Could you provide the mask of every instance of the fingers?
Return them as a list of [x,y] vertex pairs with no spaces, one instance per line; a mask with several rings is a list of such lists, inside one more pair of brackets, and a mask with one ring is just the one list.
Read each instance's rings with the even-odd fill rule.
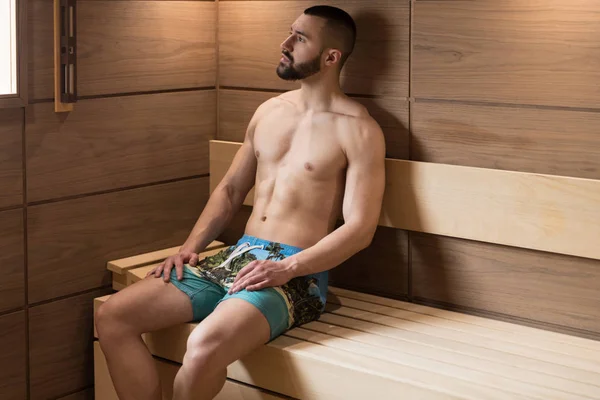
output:
[[165,264],[163,270],[163,279],[165,282],[169,282],[170,280],[170,274],[173,267],[174,266],[173,261],[171,258],[167,258],[169,259],[165,260]]
[[251,272],[258,266],[258,262],[256,261],[252,261],[247,265],[239,271],[234,280],[234,285],[239,282],[241,282],[243,278]]
[[189,261],[189,265],[193,267],[196,266],[199,260],[199,255],[197,253],[193,253]]
[[246,291],[253,291],[260,290],[262,289],[270,286],[270,282],[268,280],[264,280],[255,284],[250,285],[245,288]]
[[261,271],[255,270],[256,272],[248,275],[238,283],[233,285],[228,294],[232,294],[242,290],[247,289],[248,286],[256,284],[263,281],[267,280],[266,274]]
[[178,255],[175,260],[176,275],[178,280],[182,280],[183,276],[183,260],[181,256],[179,255]]
[[165,265],[165,262],[163,262],[155,269],[154,274],[156,278],[159,278],[161,275]]

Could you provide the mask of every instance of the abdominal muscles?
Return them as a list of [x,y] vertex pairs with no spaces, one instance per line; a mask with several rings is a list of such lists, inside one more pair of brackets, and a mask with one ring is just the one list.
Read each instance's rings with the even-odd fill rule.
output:
[[312,172],[309,168],[293,171],[284,167],[275,169],[276,173],[270,174],[266,170],[257,174],[253,211],[246,228],[246,233],[265,239],[303,248],[310,247],[331,231],[340,215],[341,205],[341,197],[343,190],[343,176],[339,173],[332,176],[324,177],[311,176]]

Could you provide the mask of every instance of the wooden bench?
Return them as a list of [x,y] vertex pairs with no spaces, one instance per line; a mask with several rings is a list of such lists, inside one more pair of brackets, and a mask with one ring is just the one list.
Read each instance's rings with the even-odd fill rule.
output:
[[[300,399],[521,399],[600,399],[600,342],[592,340],[331,287],[325,314],[319,320],[291,330],[228,368],[228,382],[217,399],[223,400],[295,398]],[[387,159],[386,164],[387,186],[380,225],[590,258],[600,260],[600,181],[594,180]],[[186,338],[196,325],[191,322],[143,336],[156,360],[163,383],[164,399],[170,399],[173,379],[185,351]],[[109,263],[117,290],[140,280],[153,265],[178,249],[174,248]],[[216,187],[240,145],[232,142],[210,141],[211,191]],[[95,343],[96,400],[116,399],[100,347]],[[223,244],[214,242],[204,256],[216,253]],[[106,300],[107,296],[95,300],[96,307]],[[252,205],[252,192],[244,203]]]

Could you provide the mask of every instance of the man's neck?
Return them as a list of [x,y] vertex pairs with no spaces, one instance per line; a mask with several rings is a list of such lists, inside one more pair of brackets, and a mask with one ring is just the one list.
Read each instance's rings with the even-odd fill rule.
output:
[[300,98],[300,103],[299,105],[303,111],[311,111],[316,112],[323,111],[327,111],[331,109],[331,104],[335,98],[344,95],[339,83],[339,76],[325,76],[318,74],[301,81]]

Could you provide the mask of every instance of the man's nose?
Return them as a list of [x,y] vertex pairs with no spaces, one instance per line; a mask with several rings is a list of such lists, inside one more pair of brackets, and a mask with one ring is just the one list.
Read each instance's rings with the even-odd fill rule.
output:
[[291,41],[292,37],[291,36],[287,38],[280,44],[281,48],[286,50],[291,53],[293,49],[293,48],[291,45]]

